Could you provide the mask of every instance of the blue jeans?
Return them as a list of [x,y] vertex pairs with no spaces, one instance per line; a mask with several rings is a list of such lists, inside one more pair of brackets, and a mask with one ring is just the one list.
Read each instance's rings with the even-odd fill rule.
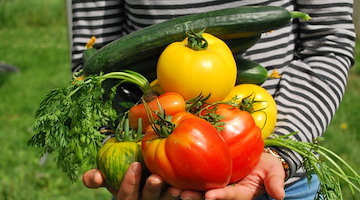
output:
[[[316,195],[319,188],[319,184],[320,184],[318,177],[316,175],[312,175],[312,179],[309,185],[307,178],[306,177],[294,183],[288,187],[285,188],[285,199],[283,200],[314,200]],[[255,199],[258,200],[273,200],[272,198],[265,194]]]

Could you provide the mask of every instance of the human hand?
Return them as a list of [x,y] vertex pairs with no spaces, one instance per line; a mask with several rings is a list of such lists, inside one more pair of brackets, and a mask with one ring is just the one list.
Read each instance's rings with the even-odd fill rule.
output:
[[260,160],[258,164],[250,174],[242,180],[236,184],[227,186],[223,188],[210,190],[205,193],[205,199],[211,200],[230,199],[234,200],[237,199],[246,200],[250,200],[255,198],[265,193],[266,193],[275,199],[284,199],[285,195],[284,186],[285,173],[281,162],[278,158],[268,153],[263,153]]
[[198,192],[186,191],[182,191],[181,196],[183,199],[185,196],[194,200],[203,200],[204,198],[207,200],[251,200],[265,193],[266,193],[275,199],[283,199],[285,196],[284,185],[285,173],[282,165],[280,161],[276,157],[272,155],[267,153],[263,153],[260,160],[258,164],[250,174],[242,180],[235,184],[230,185],[223,188],[215,189],[207,191],[204,195]]
[[106,186],[106,184],[99,170],[93,169],[85,173],[83,179],[84,185],[91,188],[107,187],[109,191],[119,199],[139,199],[140,194],[144,200],[157,199],[167,200],[168,199],[175,199],[179,197],[182,199],[203,200],[201,199],[218,200],[232,199],[251,200],[267,192],[273,199],[282,199],[285,197],[284,186],[285,173],[281,162],[274,156],[267,153],[263,153],[258,164],[250,174],[238,183],[221,188],[207,191],[204,196],[202,193],[193,191],[183,191],[179,189],[171,187],[164,193],[161,193],[164,182],[159,176],[153,174],[148,177],[141,195],[139,191],[141,172],[141,167],[140,163],[133,163],[125,175],[124,179],[119,191],[117,191]]
[[157,175],[153,174],[148,177],[142,190],[140,192],[141,176],[141,164],[137,162],[133,162],[130,166],[125,175],[119,190],[116,190],[110,187],[106,184],[105,180],[98,169],[93,169],[88,171],[84,173],[83,178],[83,182],[86,187],[90,188],[94,188],[105,187],[113,194],[116,199],[124,199],[135,200],[140,199],[140,195],[142,200],[167,200],[176,199],[180,196],[181,190],[176,188],[170,187],[164,193],[162,189],[165,185],[164,181]]

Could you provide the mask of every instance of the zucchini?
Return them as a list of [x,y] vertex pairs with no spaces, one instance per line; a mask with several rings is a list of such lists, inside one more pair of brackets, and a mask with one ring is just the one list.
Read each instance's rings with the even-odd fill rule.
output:
[[206,32],[216,36],[224,40],[230,39],[256,36],[274,29],[284,26],[290,22],[293,17],[291,13],[284,8],[272,6],[250,6],[248,7],[239,7],[224,9],[203,13],[188,15],[172,19],[158,24],[152,25],[131,33],[112,42],[106,45],[93,54],[84,64],[84,69],[83,71],[85,75],[101,73],[101,71],[105,72],[116,71],[135,62],[151,57],[159,53],[168,45],[173,42],[183,40],[186,36],[186,31],[192,30],[197,32],[206,28]]
[[249,59],[239,58],[236,57],[235,60],[236,60],[237,70],[237,75],[236,84],[255,84],[260,85],[264,82],[265,82],[268,76],[268,72],[267,69],[258,63]]

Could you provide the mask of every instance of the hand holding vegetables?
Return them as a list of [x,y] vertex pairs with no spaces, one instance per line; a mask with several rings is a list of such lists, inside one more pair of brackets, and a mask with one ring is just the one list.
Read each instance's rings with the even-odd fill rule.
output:
[[106,187],[113,195],[117,199],[122,200],[120,199],[138,200],[140,196],[144,199],[154,200],[163,199],[168,199],[170,200],[177,196],[181,193],[180,189],[173,188],[169,188],[166,193],[163,191],[164,181],[158,176],[154,174],[150,175],[146,180],[144,187],[140,190],[141,186],[142,172],[144,167],[138,162],[133,162],[129,167],[124,176],[124,178],[120,188],[114,189],[108,186],[105,181],[99,169],[93,169],[88,171],[84,173],[83,178],[83,182],[85,186],[89,188],[93,188]]
[[[174,114],[172,119],[168,119],[169,108],[161,104],[160,97],[155,97],[156,101],[155,107],[149,106],[158,118],[153,122],[155,117],[151,114],[142,114],[133,118],[149,119],[152,128],[142,127],[147,130],[142,141],[142,154],[144,158],[146,167],[152,172],[157,174],[167,183],[180,189],[189,189],[199,191],[206,191],[206,198],[215,197],[226,198],[236,196],[247,198],[251,198],[263,192],[265,185],[267,193],[277,198],[283,198],[283,190],[284,172],[279,161],[275,158],[261,152],[264,142],[261,137],[260,129],[264,132],[268,130],[264,136],[266,145],[285,147],[299,153],[306,158],[308,171],[317,173],[323,182],[325,194],[329,188],[326,184],[333,180],[333,176],[345,176],[344,180],[349,183],[351,190],[360,190],[351,180],[359,180],[359,175],[349,168],[354,179],[349,178],[329,157],[324,157],[334,164],[335,169],[329,168],[312,152],[316,151],[323,156],[331,152],[316,144],[301,143],[284,137],[268,136],[272,131],[277,117],[266,113],[272,99],[266,100],[258,100],[256,91],[239,98],[242,102],[217,102],[224,99],[234,87],[236,76],[236,67],[230,50],[220,40],[219,45],[207,53],[205,65],[197,65],[192,62],[182,63],[183,57],[176,60],[171,58],[182,50],[171,49],[176,43],[169,46],[160,57],[158,64],[158,80],[162,89],[166,92],[178,92],[187,100],[202,95],[207,96],[206,100],[194,107],[221,105],[216,112],[208,116],[219,115],[219,120],[212,124],[205,118],[201,118],[210,112],[190,117],[188,112],[183,119]],[[117,86],[125,82],[129,82],[137,84],[145,94],[151,91],[148,81],[140,75],[134,78],[135,72],[127,71],[89,76],[79,82],[75,81],[71,87],[51,93],[43,102],[37,114],[38,119],[35,129],[38,133],[30,140],[30,144],[43,148],[43,153],[56,152],[63,169],[67,170],[72,180],[76,178],[76,172],[78,165],[88,169],[92,161],[85,157],[94,155],[98,150],[101,154],[108,144],[101,146],[100,142],[105,137],[97,132],[100,127],[106,125],[115,125],[119,122],[118,113],[113,108],[114,92]],[[139,172],[138,164],[127,165],[114,175],[116,182],[111,180],[112,176],[105,172],[120,163],[108,163],[106,159],[98,159],[98,165],[101,172],[112,187],[121,187],[118,194],[121,199],[124,195],[131,198],[138,198]],[[236,111],[236,117],[253,120],[242,124],[243,129],[235,126],[235,130],[229,131],[231,122],[228,118],[228,113],[221,110],[223,105],[245,110]],[[189,41],[196,41],[200,38],[200,46],[211,46],[213,37],[204,33],[204,38],[195,34],[195,39],[190,37],[181,47],[196,46]],[[245,112],[258,111],[265,112],[265,123],[256,126],[252,114]],[[106,79],[120,79],[108,93],[104,92],[102,82]],[[96,64],[98,55],[104,55],[105,51],[99,50],[100,54],[95,53],[87,59],[87,63]],[[179,70],[185,66],[189,68],[174,75],[173,69],[169,70],[169,66],[180,64],[175,70]],[[126,187],[130,177],[134,177],[133,190]],[[188,195],[192,194],[200,198],[199,193],[184,191],[181,195]],[[215,68],[221,66],[221,70],[217,68],[216,72],[206,73],[210,66]],[[253,103],[267,103],[265,107],[257,109]],[[124,55],[125,65],[131,64],[132,59]],[[127,166],[131,166],[124,177],[115,177],[119,174],[123,174]],[[84,177],[84,183],[92,187],[88,177]],[[200,165],[205,165],[207,170],[198,170]],[[148,185],[145,184],[143,195],[150,194],[145,192]],[[196,52],[190,51],[189,55],[195,57]],[[188,76],[197,74],[188,80],[184,81]],[[111,65],[117,63],[108,58]],[[239,34],[228,34],[236,38]],[[163,116],[160,107],[165,108]],[[230,183],[237,183],[232,186],[225,186]],[[96,96],[88,95],[95,91]],[[224,123],[218,127],[214,125],[219,123]],[[265,128],[269,123],[271,128]],[[105,156],[120,156],[115,154]],[[53,106],[48,107],[49,101]],[[203,38],[210,41],[203,42]],[[63,151],[67,157],[62,156]],[[158,190],[155,190],[158,198]],[[213,62],[213,58],[218,59]],[[318,165],[322,167],[320,171]],[[227,31],[232,30],[228,27]]]
[[[152,175],[147,178],[146,183],[143,190],[139,190],[140,186],[141,167],[139,163],[133,163],[125,174],[123,183],[118,190],[113,190],[109,189],[117,199],[126,199],[137,200],[140,195],[144,199],[159,200],[157,199],[170,200],[179,197],[182,199],[190,198],[195,199],[204,199],[204,197],[208,199],[230,199],[235,196],[241,197],[245,200],[251,200],[255,197],[265,193],[264,187],[266,188],[266,192],[272,197],[276,199],[284,199],[284,181],[285,175],[280,161],[270,154],[263,153],[259,163],[251,173],[241,181],[234,185],[227,186],[223,188],[216,189],[201,193],[195,191],[183,190],[177,188],[171,187],[162,193],[161,186],[165,184],[163,180],[156,175]],[[90,188],[106,187],[105,181],[98,169],[94,169],[85,173],[83,177],[84,185]]]

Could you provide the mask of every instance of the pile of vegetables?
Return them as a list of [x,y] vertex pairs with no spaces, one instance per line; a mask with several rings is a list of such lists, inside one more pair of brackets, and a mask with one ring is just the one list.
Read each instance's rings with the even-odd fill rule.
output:
[[282,27],[296,17],[308,20],[309,16],[299,12],[290,12],[279,7],[263,6],[265,7],[240,7],[180,17],[142,29],[121,38],[98,50],[92,47],[95,38],[91,39],[84,54],[84,70],[66,87],[52,90],[42,101],[35,115],[36,119],[33,129],[35,133],[29,141],[29,145],[40,148],[42,155],[49,153],[54,156],[60,169],[67,173],[70,179],[75,181],[81,173],[95,167],[99,168],[109,185],[117,189],[121,183],[124,174],[131,163],[135,161],[142,162],[145,169],[160,176],[169,184],[180,188],[201,191],[222,187],[240,180],[247,176],[257,164],[265,146],[275,146],[288,148],[304,156],[304,168],[309,173],[317,173],[321,182],[321,194],[327,199],[342,199],[339,178],[345,181],[353,193],[359,192],[360,176],[336,154],[320,145],[317,140],[310,144],[290,139],[293,133],[286,136],[271,135],[275,127],[277,111],[274,99],[261,85],[268,77],[267,69],[253,61],[233,56],[245,51],[256,43],[263,33]]

